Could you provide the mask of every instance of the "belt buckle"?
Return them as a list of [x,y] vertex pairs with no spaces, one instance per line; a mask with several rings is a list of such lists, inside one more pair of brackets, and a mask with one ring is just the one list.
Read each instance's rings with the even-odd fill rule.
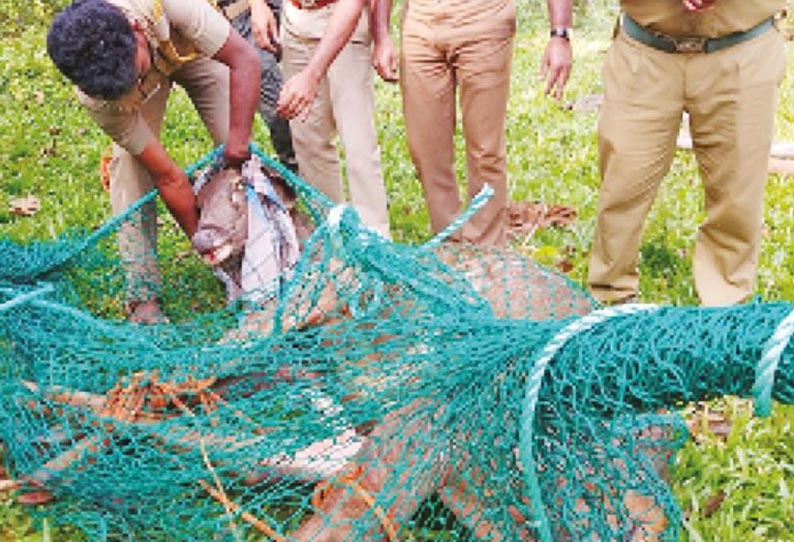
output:
[[675,49],[677,53],[704,53],[706,49],[707,38],[701,37],[684,37],[686,38],[674,39]]

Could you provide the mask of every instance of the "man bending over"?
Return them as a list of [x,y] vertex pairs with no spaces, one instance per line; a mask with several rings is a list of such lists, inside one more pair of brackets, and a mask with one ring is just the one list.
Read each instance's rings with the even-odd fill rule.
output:
[[[228,167],[239,167],[249,155],[248,147],[253,117],[259,97],[259,61],[256,52],[209,3],[202,0],[76,0],[54,17],[47,38],[47,50],[58,69],[76,85],[78,99],[93,119],[114,141],[110,170],[110,193],[114,214],[120,214],[155,186],[175,219],[189,238],[195,232],[198,219],[194,195],[186,175],[163,148],[159,137],[167,99],[172,84],[177,83],[185,89],[216,144],[225,143],[224,158]],[[164,320],[159,305],[161,281],[156,258],[155,202],[150,202],[124,224],[119,234],[120,249],[127,277],[127,310],[131,322],[156,323]]]

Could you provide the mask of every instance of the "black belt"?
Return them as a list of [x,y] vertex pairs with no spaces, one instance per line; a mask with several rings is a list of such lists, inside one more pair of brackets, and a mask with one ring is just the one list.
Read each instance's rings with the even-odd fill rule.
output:
[[745,31],[732,33],[716,38],[694,37],[686,37],[676,38],[654,31],[642,26],[624,13],[622,17],[622,26],[628,36],[644,44],[659,50],[671,53],[711,53],[739,44],[762,34],[774,27],[774,18],[770,17],[759,24]]

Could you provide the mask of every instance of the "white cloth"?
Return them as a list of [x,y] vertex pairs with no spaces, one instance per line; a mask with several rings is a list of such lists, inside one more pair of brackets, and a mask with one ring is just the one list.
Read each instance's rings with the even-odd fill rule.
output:
[[241,294],[244,299],[257,304],[261,304],[279,296],[282,285],[291,277],[292,271],[300,256],[299,242],[294,224],[287,208],[274,189],[269,179],[263,172],[261,162],[254,156],[242,166],[242,174],[245,185],[248,205],[248,233],[242,262],[241,285]]

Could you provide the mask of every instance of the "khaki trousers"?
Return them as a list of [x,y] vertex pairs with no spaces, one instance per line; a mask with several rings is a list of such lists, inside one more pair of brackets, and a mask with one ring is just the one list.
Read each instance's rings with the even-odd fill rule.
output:
[[620,33],[610,47],[603,68],[605,98],[598,129],[602,183],[588,279],[594,296],[604,302],[622,301],[638,292],[639,279],[637,267],[643,224],[663,178],[669,170],[676,147],[676,140],[683,110],[689,113],[691,135],[705,193],[706,218],[697,232],[693,263],[695,287],[703,305],[727,305],[745,300],[753,291],[757,266],[767,168],[776,107],[777,88],[783,77],[785,63],[782,38],[775,29],[760,36],[712,54],[669,54],[643,45]]
[[495,191],[494,197],[451,239],[490,245],[504,245],[506,237],[507,176],[505,126],[515,25],[515,10],[512,0],[499,1],[453,0],[442,2],[435,0],[409,0],[403,15],[400,73],[406,134],[410,153],[425,194],[432,230],[435,234],[448,226],[463,210],[455,169],[455,153],[453,137],[456,126],[456,91],[460,89],[460,103],[466,151],[466,174],[469,202],[488,182]]
[[[318,93],[306,116],[293,119],[290,124],[295,152],[301,176],[335,202],[342,203],[346,200],[336,136],[339,135],[344,151],[350,202],[359,214],[363,223],[385,236],[390,237],[388,209],[375,121],[374,84],[371,62],[371,40],[366,9],[350,42],[345,46],[331,65],[319,88]],[[308,64],[334,8],[334,4],[319,9],[305,10],[297,9],[290,1],[283,4],[282,45],[282,70],[286,79],[297,74]]]
[[[220,62],[207,58],[201,58],[187,64],[172,74],[170,78],[162,76],[159,89],[152,93],[140,106],[141,117],[159,138],[172,81],[176,82],[185,89],[216,145],[226,141],[229,125],[229,79],[228,68]],[[144,301],[160,296],[162,281],[157,262],[156,209],[155,202],[151,201],[134,214],[121,226],[118,237],[121,256],[127,279],[127,296],[129,302]],[[155,187],[149,173],[133,155],[114,143],[110,169],[110,197],[114,214],[119,215]]]

